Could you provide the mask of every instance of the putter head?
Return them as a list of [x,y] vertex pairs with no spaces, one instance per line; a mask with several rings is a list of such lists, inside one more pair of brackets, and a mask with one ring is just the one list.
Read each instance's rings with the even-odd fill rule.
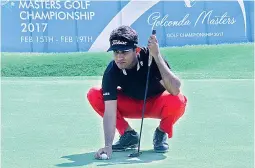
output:
[[136,152],[129,154],[128,157],[138,157],[143,153],[141,152]]

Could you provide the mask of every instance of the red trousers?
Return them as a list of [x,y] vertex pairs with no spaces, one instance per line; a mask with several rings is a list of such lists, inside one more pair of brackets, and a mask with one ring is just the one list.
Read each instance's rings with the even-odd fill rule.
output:
[[[161,94],[147,99],[146,102],[146,109],[144,115],[145,118],[152,118],[161,119],[160,124],[160,129],[167,133],[169,138],[171,138],[173,134],[173,125],[184,113],[187,100],[185,96],[181,94],[174,96],[165,91]],[[143,100],[138,100],[128,97],[124,95],[119,92],[117,96],[117,114],[116,127],[120,134],[123,135],[128,126],[127,121],[123,118],[131,118],[138,119],[142,117]],[[102,89],[100,88],[91,88],[87,94],[88,100],[93,108],[99,115],[103,117],[104,113],[104,103]]]

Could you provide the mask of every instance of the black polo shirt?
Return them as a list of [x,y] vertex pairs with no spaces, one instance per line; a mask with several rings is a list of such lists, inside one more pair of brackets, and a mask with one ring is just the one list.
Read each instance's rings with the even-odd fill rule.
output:
[[[117,100],[117,87],[121,87],[121,93],[132,98],[140,100],[144,100],[144,94],[146,85],[146,81],[148,70],[148,64],[149,52],[148,48],[141,48],[140,55],[138,58],[138,65],[131,69],[125,69],[125,71],[118,68],[114,60],[110,62],[104,73],[102,82],[103,96],[105,101],[110,100]],[[148,89],[147,98],[154,96],[165,91],[165,88],[161,85],[160,81],[162,78],[156,63],[154,59],[153,60],[151,66],[150,72]]]

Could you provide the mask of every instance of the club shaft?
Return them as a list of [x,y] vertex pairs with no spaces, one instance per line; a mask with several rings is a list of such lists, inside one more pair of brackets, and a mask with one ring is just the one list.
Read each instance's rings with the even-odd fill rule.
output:
[[[144,98],[142,112],[142,118],[141,122],[139,139],[138,148],[138,154],[139,156],[140,148],[141,138],[143,125],[144,115],[146,108],[146,102],[148,90],[149,80],[150,70],[152,61],[152,57],[153,56],[149,55],[148,64],[148,70],[146,82],[146,86],[144,96]],[[152,35],[156,35],[156,30],[153,30],[152,33]]]
[[146,85],[144,98],[142,112],[142,117],[140,129],[140,137],[139,135],[140,139],[139,137],[138,150],[138,154],[140,151],[140,146],[142,131],[144,116],[144,115],[146,108],[146,101],[148,89],[149,81],[150,67],[152,66],[148,66],[148,70],[146,82]]

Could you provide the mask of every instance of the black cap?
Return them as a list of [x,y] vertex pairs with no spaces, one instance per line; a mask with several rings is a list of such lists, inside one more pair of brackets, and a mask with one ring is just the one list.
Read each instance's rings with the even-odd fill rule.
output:
[[121,51],[128,50],[133,48],[137,48],[136,47],[137,42],[131,41],[123,37],[116,37],[118,38],[114,38],[110,40],[110,47],[107,51],[107,52],[110,51],[114,50]]

